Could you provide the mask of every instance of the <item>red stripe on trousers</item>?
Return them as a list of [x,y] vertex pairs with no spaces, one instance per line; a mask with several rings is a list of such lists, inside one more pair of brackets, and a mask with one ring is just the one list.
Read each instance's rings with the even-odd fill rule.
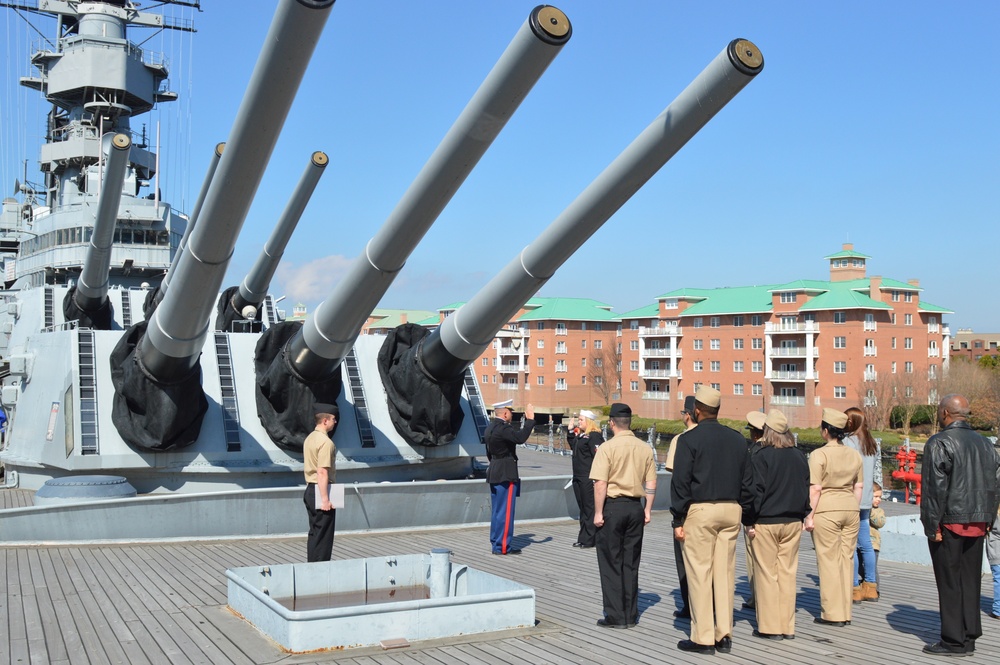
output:
[[510,483],[508,486],[508,492],[506,510],[506,514],[502,544],[502,553],[506,555],[507,549],[507,543],[511,522],[511,495],[514,489],[514,484]]

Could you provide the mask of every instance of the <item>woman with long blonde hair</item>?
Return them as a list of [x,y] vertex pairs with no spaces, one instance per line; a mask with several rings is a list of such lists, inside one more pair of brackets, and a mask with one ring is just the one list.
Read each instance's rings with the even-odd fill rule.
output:
[[[863,486],[860,504],[860,522],[857,547],[854,557],[854,584],[852,598],[854,603],[879,600],[876,578],[876,558],[870,535],[870,524],[869,519],[872,506],[874,483],[881,485],[881,456],[879,444],[869,432],[863,411],[856,407],[850,407],[845,412],[849,419],[845,428],[848,435],[844,439],[844,445],[854,449],[862,456],[863,468]],[[863,580],[859,573],[863,567]]]

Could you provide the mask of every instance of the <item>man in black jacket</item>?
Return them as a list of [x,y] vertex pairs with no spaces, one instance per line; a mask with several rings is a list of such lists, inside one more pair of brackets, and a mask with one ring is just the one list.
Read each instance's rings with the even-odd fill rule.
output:
[[489,464],[487,475],[491,493],[491,519],[490,538],[493,555],[520,554],[521,550],[512,547],[515,505],[516,498],[520,493],[520,481],[517,464],[516,446],[527,441],[534,426],[532,405],[528,404],[525,409],[525,419],[520,431],[512,425],[512,400],[493,405],[494,411],[493,417],[484,434]]
[[937,414],[941,431],[928,440],[923,452],[920,517],[927,536],[938,593],[941,624],[941,641],[924,647],[924,653],[951,656],[973,653],[975,649],[975,641],[982,633],[980,614],[980,579],[985,533],[996,514],[1000,500],[1000,456],[988,440],[971,429],[967,422],[970,412],[968,399],[954,394],[942,398]]

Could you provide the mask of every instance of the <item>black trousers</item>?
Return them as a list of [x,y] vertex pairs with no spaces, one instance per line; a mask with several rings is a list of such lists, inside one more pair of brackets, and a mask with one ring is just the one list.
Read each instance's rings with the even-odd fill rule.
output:
[[681,604],[679,609],[690,611],[688,582],[686,572],[681,541],[674,539],[673,542],[675,563],[679,581],[681,597]]
[[604,525],[596,531],[596,544],[605,615],[608,622],[616,625],[636,624],[638,617],[638,573],[641,555],[644,524],[644,511],[640,499],[620,497],[606,500],[604,507]]
[[309,527],[307,543],[307,562],[327,561],[331,560],[335,530],[336,510],[324,511],[316,509],[315,494],[317,485],[308,483],[303,498],[309,521]]
[[981,579],[981,568],[983,559],[984,537],[962,537],[942,527],[942,542],[929,541],[929,547],[938,593],[941,624],[941,643],[956,651],[973,651],[975,646],[975,640],[982,635],[980,611]]
[[593,522],[595,509],[594,488],[592,479],[574,476],[572,482],[574,492],[580,513],[580,528],[577,542],[590,548],[595,545],[595,538],[597,529]]

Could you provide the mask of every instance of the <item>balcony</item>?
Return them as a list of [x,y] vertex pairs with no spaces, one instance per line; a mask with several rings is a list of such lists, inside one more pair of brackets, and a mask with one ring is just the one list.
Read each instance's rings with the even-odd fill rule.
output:
[[784,396],[776,395],[771,397],[770,404],[778,406],[805,406],[805,396]]
[[498,385],[499,390],[504,391],[515,391],[519,389],[519,385],[517,384],[502,383]]
[[526,367],[524,365],[512,364],[502,364],[498,366],[498,372],[503,373],[516,373],[520,371],[526,371]]
[[928,357],[940,357],[940,350],[937,348],[930,348],[928,351]]
[[558,336],[564,336],[568,335],[568,329],[564,327],[560,328],[561,327],[557,327],[556,329],[555,327],[555,335]]
[[929,334],[940,334],[940,324],[934,324],[928,324],[927,329]]
[[867,357],[873,357],[877,356],[877,347],[873,346],[865,346],[863,355]]
[[645,349],[640,352],[640,357],[644,358],[655,357],[673,357],[680,358],[683,356],[680,348],[673,349],[669,348],[664,349]]
[[877,371],[866,371],[864,374],[864,381],[869,382],[873,382],[877,381]]
[[950,337],[951,336],[950,327],[946,325],[942,325],[941,331],[941,335]]
[[512,355],[517,356],[521,355],[522,351],[522,347],[506,346],[500,346],[498,350],[499,355]]
[[818,373],[814,373],[812,377],[807,377],[807,372],[803,371],[773,371],[771,375],[771,381],[804,381],[808,378],[818,380]]
[[791,324],[787,323],[779,323],[769,322],[765,323],[765,333],[778,333],[776,334],[787,333],[819,332],[819,324],[814,321],[806,321],[808,322],[795,323]]
[[[771,349],[771,356],[776,357],[807,357],[807,351],[806,347],[776,347]],[[812,357],[819,357],[819,349],[814,347],[812,351]]]
[[568,367],[564,364],[563,365],[559,365],[557,364],[555,368],[555,372],[560,373],[564,373],[568,371]]
[[678,326],[661,326],[659,327],[638,327],[638,333],[639,337],[651,337],[674,336],[682,336],[682,328]]
[[644,391],[642,394],[642,399],[665,401],[668,401],[670,398],[670,393],[666,391]]
[[877,322],[873,321],[867,321],[867,319],[864,323],[863,330],[869,332],[877,331]]
[[667,369],[641,369],[639,372],[639,377],[647,379],[672,378],[682,378],[682,374],[681,370]]

